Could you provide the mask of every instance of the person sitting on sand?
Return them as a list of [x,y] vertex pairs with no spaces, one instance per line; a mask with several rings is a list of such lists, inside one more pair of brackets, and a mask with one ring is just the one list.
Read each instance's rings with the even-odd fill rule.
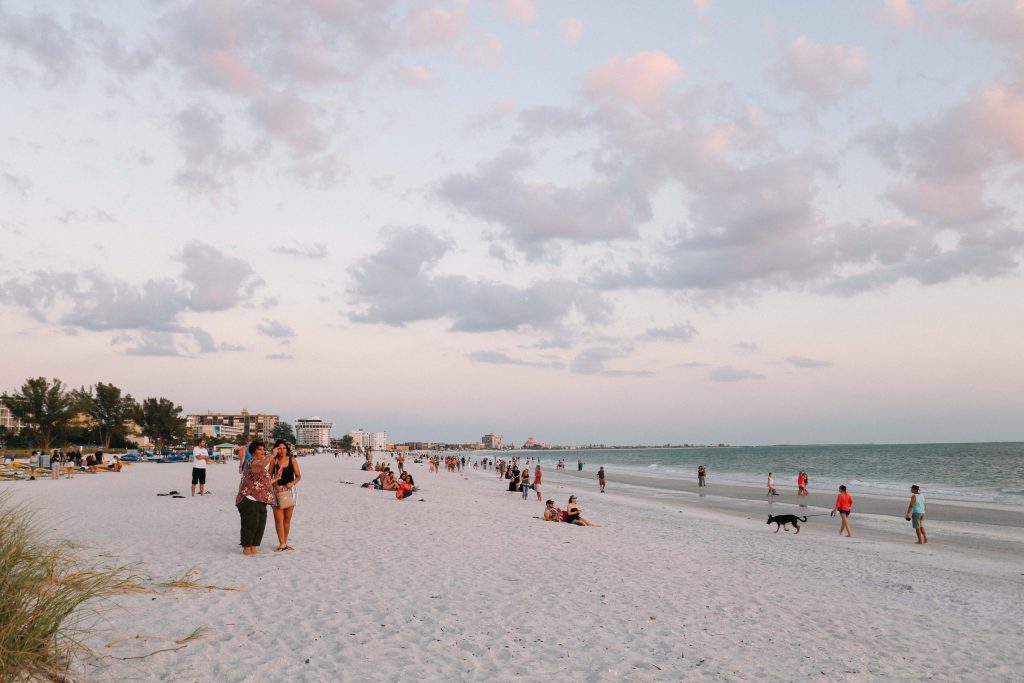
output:
[[123,466],[121,462],[115,454],[112,459],[108,465],[107,464],[107,469],[114,472],[120,472]]
[[573,495],[569,497],[566,513],[565,521],[568,523],[584,526],[593,526],[593,524],[587,520],[581,517],[581,512],[577,502],[577,497]]
[[545,521],[560,522],[562,513],[560,509],[554,507],[554,501],[549,499],[545,504],[544,516],[543,518]]
[[403,472],[397,485],[396,494],[396,499],[401,500],[411,496],[415,489],[411,482],[411,477],[407,477],[407,473]]
[[412,488],[412,491],[416,491],[417,489],[413,478],[411,474],[407,471],[402,473],[400,478],[403,482],[407,482]]
[[390,491],[398,489],[398,483],[393,474],[389,468],[385,468],[385,469],[381,476],[381,480],[382,489]]

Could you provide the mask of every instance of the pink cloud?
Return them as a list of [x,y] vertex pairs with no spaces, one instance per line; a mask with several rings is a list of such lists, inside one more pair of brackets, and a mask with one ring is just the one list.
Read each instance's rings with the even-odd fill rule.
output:
[[818,103],[826,103],[834,100],[851,89],[863,85],[868,81],[864,70],[869,56],[864,48],[817,44],[802,35],[786,51],[780,70],[780,74],[783,85],[803,93]]
[[591,71],[587,78],[587,88],[590,92],[601,96],[617,98],[631,103],[641,110],[652,112],[663,107],[667,89],[670,84],[683,76],[683,68],[667,54],[659,51],[639,53],[626,58],[615,56],[607,63]]
[[884,5],[875,16],[880,23],[903,27],[911,26],[917,22],[917,14],[910,0],[885,0]]
[[493,65],[499,63],[503,57],[504,47],[497,35],[489,32],[481,32],[479,36],[479,42],[474,45],[460,47],[459,56],[463,61],[471,63],[481,63],[487,65]]
[[534,0],[499,0],[497,4],[499,9],[504,16],[514,21],[522,23],[530,23],[536,20],[536,9]]
[[408,67],[398,70],[397,74],[399,79],[405,84],[410,87],[417,88],[425,88],[433,84],[434,80],[433,73],[426,67],[422,65],[413,65]]
[[439,7],[430,7],[417,10],[406,16],[403,23],[408,42],[413,47],[426,47],[452,43],[462,36],[465,30],[467,22],[464,13],[449,10]]
[[966,225],[999,219],[1008,215],[1007,209],[986,202],[986,189],[1000,169],[1024,170],[1024,96],[1002,86],[994,86],[980,92],[968,102],[952,110],[933,124],[912,131],[908,136],[907,148],[912,174],[910,181],[891,187],[888,197],[905,212],[922,220],[948,225]]
[[577,17],[567,17],[561,19],[559,23],[560,32],[562,36],[569,45],[576,46],[582,41],[584,30],[584,26],[582,20]]

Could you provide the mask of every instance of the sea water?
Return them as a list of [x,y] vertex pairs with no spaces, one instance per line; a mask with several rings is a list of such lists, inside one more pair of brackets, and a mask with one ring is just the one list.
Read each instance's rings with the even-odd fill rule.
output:
[[589,473],[604,465],[610,477],[617,471],[638,475],[696,480],[697,467],[702,464],[707,468],[709,482],[764,486],[769,471],[773,473],[777,485],[794,487],[799,470],[808,471],[811,490],[833,490],[841,483],[861,493],[905,496],[911,484],[919,484],[926,493],[945,499],[1024,506],[1024,442],[1001,442],[996,443],[818,445],[690,448],[584,449],[549,451],[516,451],[520,457],[540,457],[547,468],[560,459],[565,459],[567,469],[575,471],[577,460],[583,460]]

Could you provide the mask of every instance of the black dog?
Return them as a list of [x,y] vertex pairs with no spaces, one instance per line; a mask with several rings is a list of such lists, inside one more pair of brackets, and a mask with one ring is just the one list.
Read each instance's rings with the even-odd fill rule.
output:
[[793,524],[798,535],[799,532],[799,521],[807,522],[807,517],[799,517],[795,515],[779,515],[775,516],[769,515],[767,524],[775,523],[777,526],[775,533],[778,533],[780,526],[788,531],[788,524]]

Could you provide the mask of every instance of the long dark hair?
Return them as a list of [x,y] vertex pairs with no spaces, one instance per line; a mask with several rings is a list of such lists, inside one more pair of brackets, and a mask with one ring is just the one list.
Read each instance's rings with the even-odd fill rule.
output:
[[290,445],[286,441],[282,439],[278,439],[275,443],[273,449],[276,450],[279,446],[284,445],[286,449],[286,454],[291,457]]

